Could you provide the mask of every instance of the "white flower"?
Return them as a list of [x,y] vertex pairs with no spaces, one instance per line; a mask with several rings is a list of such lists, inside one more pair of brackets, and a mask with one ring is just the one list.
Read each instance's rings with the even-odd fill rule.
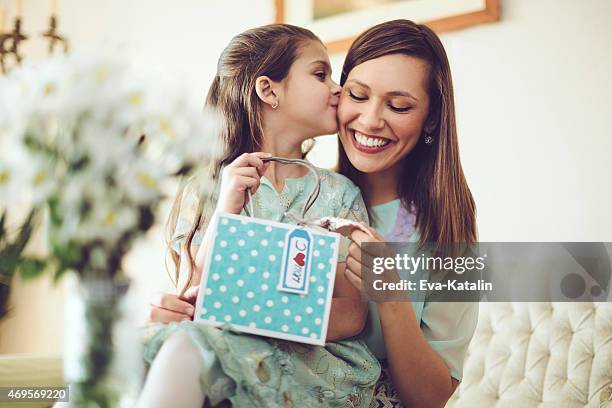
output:
[[[163,197],[163,188],[171,176],[183,168],[201,169],[208,165],[221,149],[217,117],[189,104],[186,90],[175,84],[172,76],[153,77],[115,62],[78,56],[52,58],[39,65],[22,65],[0,79],[0,207],[46,203],[56,206],[49,237],[62,243],[73,241],[85,246],[101,239],[106,244],[101,251],[112,251],[120,237],[131,231],[136,236],[147,231],[138,231],[139,207],[155,209]],[[97,267],[104,268],[105,253],[99,251],[91,260]],[[201,190],[210,192],[212,188],[206,179]]]
[[92,171],[96,171],[101,173],[114,170],[115,172],[118,167],[135,160],[135,152],[136,142],[128,140],[120,135],[123,130],[113,127],[104,127],[101,123],[92,122],[83,123],[79,132],[78,148],[81,155],[88,157]]
[[53,163],[49,158],[41,155],[35,155],[37,156],[32,156],[29,162],[30,172],[28,180],[28,186],[31,192],[31,196],[32,204],[36,205],[46,201],[50,194],[56,190],[58,186],[55,170]]
[[19,141],[11,140],[5,140],[0,146],[0,207],[9,208],[27,204],[31,193],[31,186],[29,181],[33,179],[35,171],[33,167],[29,165],[30,157],[24,146]]
[[142,159],[127,164],[125,171],[117,180],[125,190],[127,195],[133,203],[141,205],[151,205],[162,198],[162,184],[167,175],[163,170],[153,162],[148,162]]
[[138,211],[134,206],[130,205],[126,206],[121,203],[114,200],[100,201],[92,203],[93,207],[87,215],[83,216],[73,237],[77,242],[88,243],[99,239],[112,245],[125,233],[131,230],[137,226],[138,218]]

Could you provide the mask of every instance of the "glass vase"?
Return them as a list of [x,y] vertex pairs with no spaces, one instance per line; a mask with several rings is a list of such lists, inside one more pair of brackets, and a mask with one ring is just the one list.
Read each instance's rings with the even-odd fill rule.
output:
[[68,286],[68,293],[66,298],[64,370],[65,380],[70,386],[70,405],[75,407],[100,408],[131,407],[137,398],[142,382],[144,369],[137,323],[129,312],[130,299],[128,295],[129,283],[116,283],[109,279],[80,279]]

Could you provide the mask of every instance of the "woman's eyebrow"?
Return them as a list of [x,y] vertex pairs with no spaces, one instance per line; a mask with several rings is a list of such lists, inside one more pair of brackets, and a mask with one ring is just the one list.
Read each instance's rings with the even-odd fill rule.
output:
[[364,83],[355,79],[350,79],[346,81],[349,82],[353,82],[358,85],[368,90],[370,89],[370,87]]
[[388,92],[387,95],[392,96],[399,96],[406,97],[416,100],[414,101],[418,101],[418,99],[409,93],[404,91],[390,91],[392,92]]
[[[418,101],[418,99],[408,92],[404,91],[391,91],[386,93],[387,96],[399,96],[406,97],[416,100],[414,101]],[[348,82],[352,82],[370,91],[370,87],[364,83],[358,80],[354,79],[350,79],[346,81]]]

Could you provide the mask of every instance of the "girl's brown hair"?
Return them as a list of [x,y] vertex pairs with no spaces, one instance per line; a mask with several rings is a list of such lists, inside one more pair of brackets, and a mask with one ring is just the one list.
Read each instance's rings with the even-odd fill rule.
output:
[[[217,72],[206,97],[205,108],[214,110],[221,118],[221,127],[222,153],[211,165],[204,177],[209,180],[218,181],[222,167],[230,163],[243,153],[258,151],[262,148],[263,129],[261,104],[255,88],[256,79],[261,76],[266,76],[275,81],[281,81],[288,76],[291,66],[297,58],[301,47],[311,41],[321,42],[310,30],[287,24],[272,24],[248,30],[234,37],[223,51],[218,61]],[[181,250],[187,254],[189,259],[187,280],[181,294],[192,284],[194,261],[190,249],[196,231],[201,230],[207,221],[203,209],[212,207],[211,198],[199,194],[195,219],[189,231],[185,234],[176,236],[175,231],[184,196],[190,193],[188,183],[187,188],[181,187],[175,198],[171,212],[166,225],[166,240],[175,269],[174,282],[178,285],[181,263],[180,255],[171,250],[173,242],[181,242]]]
[[[403,204],[408,209],[413,202],[417,211],[417,228],[420,233],[420,244],[434,243],[438,250],[444,251],[452,243],[474,244],[477,239],[475,204],[460,163],[451,72],[446,52],[438,36],[429,27],[406,20],[394,20],[377,25],[362,33],[352,44],[344,62],[340,84],[344,85],[351,70],[364,62],[391,54],[400,54],[421,59],[427,63],[429,68],[428,91],[430,101],[428,121],[436,124],[430,135],[435,139],[432,145],[426,145],[422,136],[411,152],[402,160],[402,176],[398,182],[398,192]],[[339,171],[360,186],[362,174],[349,161],[343,146],[339,143]]]

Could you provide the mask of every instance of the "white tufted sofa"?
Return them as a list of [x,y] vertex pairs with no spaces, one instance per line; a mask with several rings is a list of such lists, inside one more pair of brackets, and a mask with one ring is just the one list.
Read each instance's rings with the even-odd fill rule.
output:
[[[612,302],[604,303],[481,303],[479,319],[475,334],[469,346],[464,366],[463,381],[447,404],[446,408],[489,408],[562,408],[589,407],[612,408]],[[384,372],[377,385],[374,399],[368,408],[402,408],[401,404],[388,376]]]
[[600,403],[600,398],[608,399],[612,388],[612,302],[604,303],[481,303],[479,321],[475,335],[469,347],[464,367],[463,381],[447,405],[448,408],[479,407],[545,408],[594,407],[612,407],[612,401]]

